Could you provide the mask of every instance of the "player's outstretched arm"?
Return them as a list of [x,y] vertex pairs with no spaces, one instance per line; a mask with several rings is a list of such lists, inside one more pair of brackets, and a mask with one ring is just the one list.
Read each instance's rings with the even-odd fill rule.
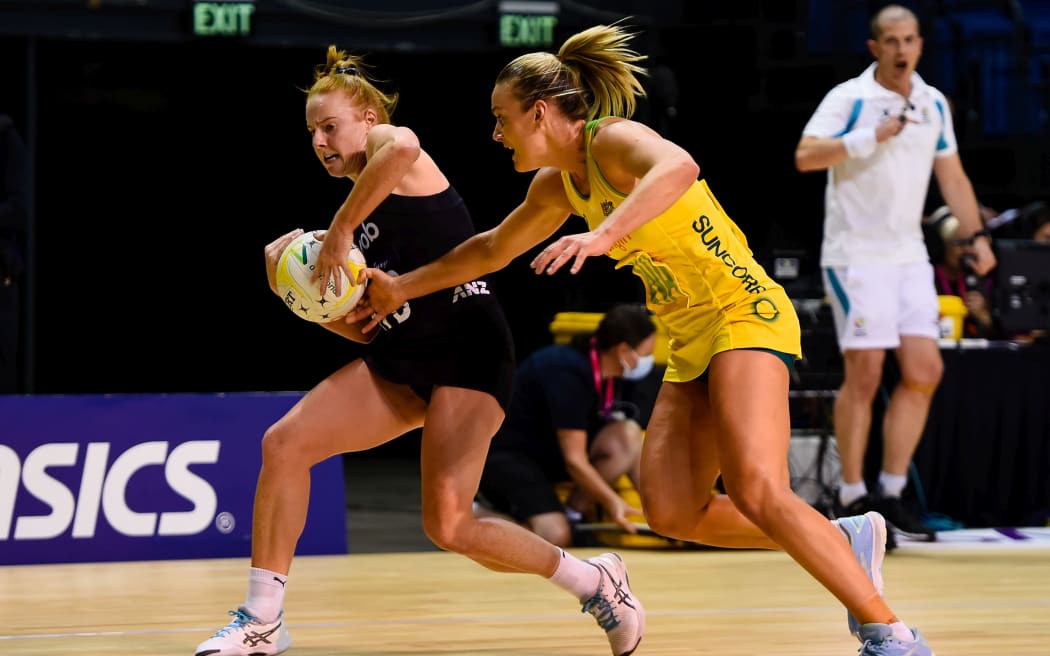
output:
[[498,225],[463,242],[440,258],[415,270],[392,276],[376,269],[366,269],[359,274],[358,283],[368,281],[366,297],[345,319],[349,322],[369,320],[363,329],[368,333],[387,315],[397,310],[408,300],[463,283],[504,267],[515,258],[553,234],[573,210],[567,199],[557,169],[544,169],[536,173],[525,200]]

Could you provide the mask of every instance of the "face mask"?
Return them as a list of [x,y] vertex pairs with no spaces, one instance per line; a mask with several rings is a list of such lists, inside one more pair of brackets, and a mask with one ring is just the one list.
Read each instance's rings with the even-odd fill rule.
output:
[[644,356],[638,356],[638,361],[635,367],[631,367],[625,362],[621,360],[621,364],[623,367],[623,372],[622,377],[627,380],[637,381],[643,379],[651,372],[654,362],[654,354]]

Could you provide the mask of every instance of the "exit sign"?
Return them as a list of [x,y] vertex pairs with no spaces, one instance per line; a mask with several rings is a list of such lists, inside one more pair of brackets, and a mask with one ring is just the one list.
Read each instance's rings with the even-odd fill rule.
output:
[[254,2],[230,1],[216,1],[210,2],[196,1],[193,6],[193,33],[198,36],[239,37],[245,37],[250,36],[252,29],[252,18],[256,8]]
[[500,16],[499,23],[499,44],[504,47],[546,48],[552,46],[554,39],[554,30],[557,24],[558,3],[554,2],[519,0],[511,0],[499,3]]

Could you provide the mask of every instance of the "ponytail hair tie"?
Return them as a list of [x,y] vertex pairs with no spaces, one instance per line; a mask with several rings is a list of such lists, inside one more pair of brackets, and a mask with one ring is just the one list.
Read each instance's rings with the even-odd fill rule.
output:
[[348,75],[355,76],[359,75],[359,71],[356,67],[352,65],[346,66],[339,66],[335,68],[335,73],[340,74],[344,74]]

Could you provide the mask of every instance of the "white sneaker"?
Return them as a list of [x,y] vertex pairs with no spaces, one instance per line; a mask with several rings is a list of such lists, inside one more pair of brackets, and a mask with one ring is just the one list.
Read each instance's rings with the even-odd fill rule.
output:
[[198,645],[194,656],[273,656],[285,652],[291,645],[290,635],[283,623],[283,611],[274,622],[265,623],[252,616],[242,607],[235,611],[228,611],[234,618],[229,624],[215,633],[212,637]]
[[601,628],[605,630],[614,656],[630,656],[637,648],[643,636],[645,625],[645,611],[639,600],[631,593],[626,567],[619,555],[612,553],[606,553],[585,561],[597,567],[601,573],[599,586],[594,595],[583,603],[582,611],[592,614]]
[[[884,590],[882,566],[886,551],[887,527],[885,519],[878,512],[870,511],[861,516],[843,517],[832,521],[840,530],[853,549],[856,559],[870,579],[879,595],[883,596]],[[851,634],[858,637],[861,625],[851,613],[847,612],[848,626]]]
[[925,640],[917,629],[911,628],[913,639],[908,641],[900,640],[893,635],[893,630],[890,626],[883,624],[865,624],[860,627],[858,638],[863,642],[859,652],[861,656],[936,656]]

